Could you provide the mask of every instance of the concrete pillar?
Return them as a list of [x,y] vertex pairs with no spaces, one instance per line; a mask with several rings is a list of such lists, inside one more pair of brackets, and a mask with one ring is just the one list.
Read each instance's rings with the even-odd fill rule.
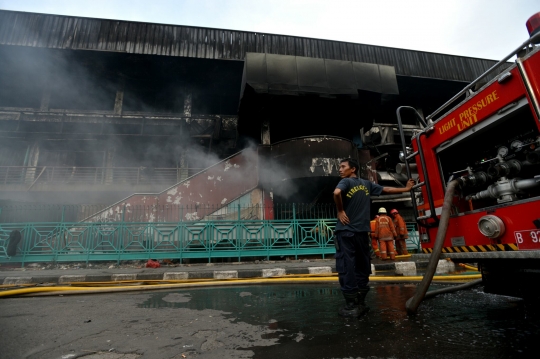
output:
[[105,166],[106,168],[104,172],[104,183],[105,185],[109,185],[113,184],[114,178],[114,166],[115,152],[115,148],[113,147],[108,147],[106,152],[105,159]]
[[26,169],[25,178],[25,183],[32,184],[35,179],[36,174],[37,176],[36,166],[38,165],[40,150],[40,144],[36,141],[29,145],[27,152],[28,151],[27,157],[25,162],[25,166],[30,167]]
[[177,178],[178,182],[182,181],[188,178],[189,174],[188,173],[188,164],[187,162],[185,150],[182,150],[179,157],[178,165]]
[[50,88],[46,87],[42,94],[40,106],[40,111],[49,111],[49,106],[50,102],[51,94]]
[[120,116],[122,115],[122,111],[123,101],[124,91],[122,90],[118,90],[116,93],[116,95],[114,107],[114,114]]
[[122,115],[123,105],[123,101],[125,85],[125,78],[121,75],[118,79],[117,89],[115,98],[114,109],[113,111],[115,115],[121,116]]
[[186,93],[184,100],[184,116],[189,117],[191,117],[192,113],[192,93]]
[[270,120],[266,119],[264,120],[263,121],[261,127],[261,143],[264,145],[269,145],[271,144],[270,135]]

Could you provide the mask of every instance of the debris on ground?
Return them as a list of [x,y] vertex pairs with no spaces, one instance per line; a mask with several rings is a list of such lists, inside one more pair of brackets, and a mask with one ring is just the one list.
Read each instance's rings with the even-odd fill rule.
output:
[[[124,260],[120,261],[94,261],[90,263],[82,262],[32,262],[23,264],[19,262],[5,263],[0,263],[0,271],[29,271],[52,270],[106,269],[127,269],[125,268],[140,269],[147,268],[148,260]],[[181,267],[212,266],[223,264],[239,265],[250,264],[274,264],[282,262],[292,263],[295,262],[323,262],[334,261],[330,258],[326,259],[310,257],[310,259],[302,258],[294,259],[284,258],[280,261],[272,260],[256,260],[237,262],[212,262],[210,263],[202,261],[196,262],[192,260],[187,263],[180,263],[180,260],[174,259],[154,260],[162,267]]]
[[149,259],[146,264],[146,268],[157,268],[161,267],[160,263],[157,261],[150,259]]

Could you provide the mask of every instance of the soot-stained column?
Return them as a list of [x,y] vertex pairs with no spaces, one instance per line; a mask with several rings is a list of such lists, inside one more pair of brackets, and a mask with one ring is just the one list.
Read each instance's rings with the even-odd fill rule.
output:
[[264,145],[269,145],[271,144],[270,133],[270,120],[268,119],[264,119],[261,125],[261,143]]
[[116,93],[114,108],[114,114],[117,115],[122,115],[122,109],[123,103],[124,91],[122,90],[118,90]]
[[40,111],[49,111],[49,106],[51,95],[51,91],[49,86],[47,86],[43,92],[42,95],[40,105]]
[[179,158],[178,162],[177,181],[180,182],[188,178],[188,166],[187,162],[185,149],[182,149]]
[[114,180],[114,163],[116,148],[112,145],[107,146],[105,161],[105,165],[106,169],[105,170],[104,183],[105,185],[109,185],[113,184]]
[[184,103],[184,116],[189,117],[191,117],[192,111],[192,93],[190,92],[185,94]]
[[39,158],[40,150],[40,145],[38,141],[34,141],[33,143],[29,145],[27,152],[27,157],[24,165],[28,167],[26,171],[25,178],[25,183],[31,183],[35,180],[36,172],[37,167]]

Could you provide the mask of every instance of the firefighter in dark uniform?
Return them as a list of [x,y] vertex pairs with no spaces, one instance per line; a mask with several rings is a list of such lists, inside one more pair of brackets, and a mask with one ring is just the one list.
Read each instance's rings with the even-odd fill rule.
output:
[[345,305],[340,308],[339,315],[346,317],[358,317],[366,313],[369,309],[364,302],[369,289],[369,277],[371,273],[370,252],[370,240],[368,234],[370,230],[370,202],[372,194],[377,196],[383,193],[396,194],[410,191],[414,184],[414,180],[409,180],[404,188],[385,187],[357,177],[359,166],[355,159],[346,159],[341,161],[339,171],[341,179],[334,191],[334,199],[337,209],[337,221],[335,229],[336,263],[340,286],[345,299]]

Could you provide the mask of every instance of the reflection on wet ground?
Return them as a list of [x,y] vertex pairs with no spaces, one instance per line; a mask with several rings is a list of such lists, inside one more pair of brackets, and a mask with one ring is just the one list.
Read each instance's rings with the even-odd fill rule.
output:
[[[275,332],[265,335],[269,338],[279,338],[279,345],[250,349],[255,352],[255,358],[275,358],[285,356],[293,358],[355,358],[359,357],[396,358],[494,358],[535,357],[540,347],[540,323],[538,315],[531,317],[525,310],[522,301],[514,298],[486,294],[477,289],[442,295],[423,303],[415,317],[406,316],[404,302],[414,294],[416,286],[409,284],[374,284],[366,302],[372,308],[367,316],[359,320],[343,319],[337,316],[337,310],[343,301],[340,290],[332,283],[320,283],[311,285],[278,285],[195,289],[155,294],[140,306],[153,308],[166,307],[188,308],[197,310],[214,309],[226,312],[228,317],[251,324],[267,326]],[[434,285],[431,289],[440,289],[443,285]]]

